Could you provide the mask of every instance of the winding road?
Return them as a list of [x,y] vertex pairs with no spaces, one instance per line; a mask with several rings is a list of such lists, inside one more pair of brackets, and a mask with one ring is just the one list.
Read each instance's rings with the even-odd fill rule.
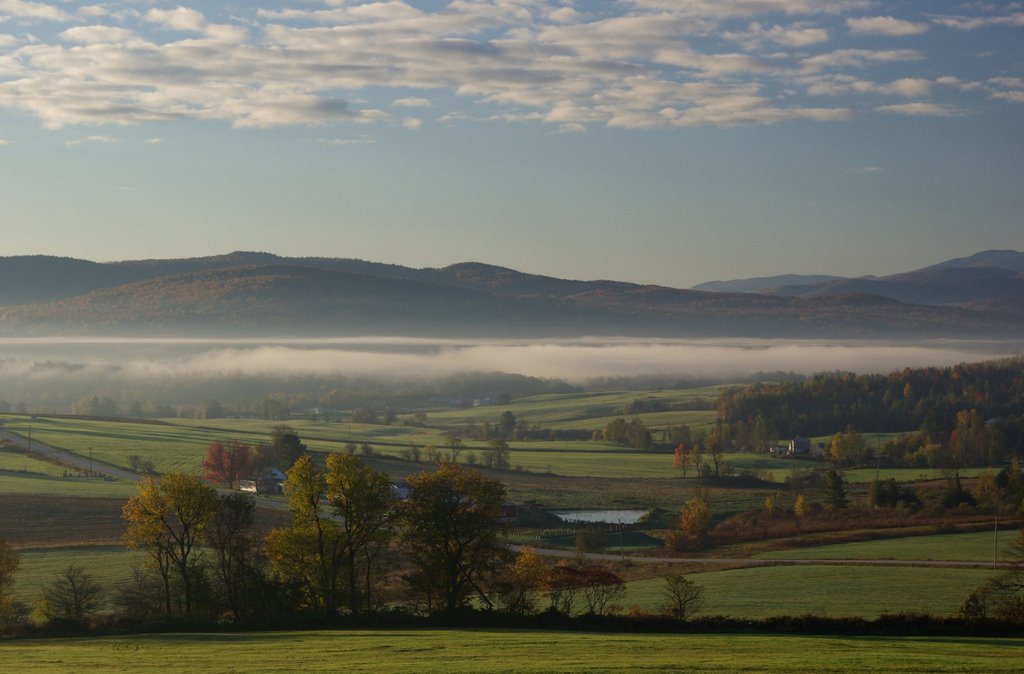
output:
[[[519,545],[509,545],[516,553],[527,547],[542,556],[572,559],[582,558],[592,561],[626,561],[645,564],[684,564],[761,566],[804,565],[910,566],[956,568],[990,568],[1011,566],[1009,562],[950,560],[845,559],[760,559],[750,558],[626,556],[610,553],[579,553],[569,550],[541,548]],[[63,449],[53,447],[10,432],[0,431],[0,438],[15,446],[49,460],[85,471],[91,469],[95,472],[138,483],[143,478],[139,474],[86,458]],[[257,505],[276,510],[287,510],[287,504],[282,501],[256,496]]]

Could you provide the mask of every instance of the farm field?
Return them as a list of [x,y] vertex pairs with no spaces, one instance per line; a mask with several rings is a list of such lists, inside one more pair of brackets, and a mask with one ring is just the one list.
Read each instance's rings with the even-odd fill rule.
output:
[[[870,559],[925,560],[990,561],[997,549],[993,530],[968,533],[918,536],[826,545],[767,552],[754,556],[761,559]],[[1001,530],[998,535],[998,550],[1003,551],[1018,535],[1018,530]]]
[[[851,616],[872,619],[886,613],[909,612],[926,612],[941,616],[954,616],[964,596],[992,574],[990,569],[934,568],[925,567],[836,565],[832,566],[770,566],[688,573],[688,578],[705,587],[705,607],[701,615],[722,615],[747,619],[756,619],[779,615],[802,615],[811,613],[836,617]],[[144,559],[143,554],[115,545],[102,546],[74,546],[23,550],[14,588],[16,597],[29,604],[40,596],[41,588],[53,580],[64,567],[71,563],[84,565],[109,590],[130,579],[133,566]],[[626,595],[619,603],[622,609],[634,607],[646,612],[659,612],[664,601],[661,577],[628,582]]]
[[[33,440],[88,456],[91,449],[95,461],[127,468],[129,455],[135,455],[152,460],[158,473],[176,470],[198,473],[207,446],[215,440],[236,439],[252,443],[267,442],[272,426],[282,422],[255,420],[219,419],[204,420],[170,419],[163,422],[114,421],[79,418],[28,417],[13,415],[0,415],[5,430],[26,436],[31,425]],[[641,478],[678,477],[678,471],[672,469],[672,453],[644,452],[593,441],[556,441],[511,442],[511,464],[525,471],[574,477]],[[311,449],[318,451],[343,451],[347,442],[370,443],[377,455],[395,457],[410,444],[444,446],[443,433],[439,430],[400,426],[315,422],[296,420],[289,423]],[[724,455],[737,471],[752,471],[781,484],[794,469],[805,470],[823,465],[818,461],[782,459],[747,451]],[[847,471],[845,477],[851,484],[891,478],[903,481],[941,478],[941,473],[938,469],[909,468],[905,469],[860,469]],[[478,453],[486,444],[469,442],[463,452],[463,459],[471,452]],[[976,468],[961,471],[962,477],[974,477],[986,469]],[[61,494],[71,493],[74,488],[53,486]],[[46,485],[31,485],[23,489],[47,489]],[[415,472],[418,464],[409,464],[410,472]]]
[[[967,593],[992,575],[991,570],[983,569],[837,565],[833,566],[778,566],[756,567],[687,574],[688,578],[705,587],[705,606],[700,615],[720,615],[754,619],[780,615],[802,615],[809,614],[873,619],[885,613],[925,612],[940,616],[954,616]],[[663,578],[628,582],[627,596],[622,600],[623,607],[636,606],[655,611],[663,602]]]
[[904,638],[762,635],[731,635],[597,634],[519,630],[400,630],[187,634],[147,635],[82,639],[42,639],[0,643],[0,657],[10,670],[28,674],[159,671],[198,674],[229,671],[246,672],[539,672],[562,671],[613,672],[627,671],[752,672],[853,672],[869,670],[880,672],[1017,672],[1024,657],[1024,640],[987,638]]
[[[146,554],[115,545],[105,546],[81,546],[23,550],[19,553],[20,563],[14,587],[14,596],[28,605],[40,598],[43,587],[54,581],[65,567],[72,564],[84,567],[98,584],[103,585],[108,603],[115,588],[131,579],[133,567],[141,565],[146,558]],[[110,608],[109,603],[101,606],[100,611]]]
[[137,491],[136,485],[125,481],[66,475],[64,469],[57,465],[31,457],[25,454],[0,448],[0,494],[13,495],[33,495],[44,494],[56,496],[89,496],[114,498],[121,497],[126,498]]

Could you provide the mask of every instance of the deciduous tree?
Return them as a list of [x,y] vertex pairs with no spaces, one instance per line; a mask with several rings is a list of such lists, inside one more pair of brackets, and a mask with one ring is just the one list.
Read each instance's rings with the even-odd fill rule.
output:
[[104,589],[82,565],[72,564],[65,567],[54,581],[44,587],[42,593],[48,618],[62,618],[82,622],[97,610],[103,598]]
[[336,615],[340,601],[340,579],[345,561],[344,547],[338,523],[324,517],[319,509],[326,492],[325,475],[308,454],[302,454],[288,472],[285,485],[292,522],[287,528],[273,530],[267,537],[268,555],[272,565],[283,580],[300,585],[305,595],[307,606],[329,618]]
[[444,463],[435,471],[427,471],[409,478],[409,495],[402,508],[404,527],[402,538],[405,549],[417,572],[409,580],[429,598],[431,607],[438,605],[450,614],[466,603],[473,592],[486,597],[482,584],[484,576],[494,569],[509,552],[498,540],[500,529],[499,519],[505,492],[504,486],[498,481],[484,477],[476,470],[463,468],[453,463]]
[[223,484],[230,488],[234,488],[238,480],[248,475],[252,469],[253,459],[253,452],[250,445],[234,440],[226,442],[215,441],[209,445],[203,464],[204,470],[204,476],[206,480]]
[[12,590],[15,574],[19,566],[19,557],[16,551],[5,541],[0,538],[0,627],[4,627],[16,620],[20,610],[12,595]]
[[664,589],[665,603],[664,609],[666,613],[679,620],[685,620],[703,607],[704,599],[704,588],[681,574],[676,573],[666,576]]
[[391,538],[396,502],[392,493],[390,480],[386,474],[373,470],[352,455],[330,454],[326,462],[326,497],[340,519],[340,532],[343,550],[347,560],[344,571],[347,580],[350,610],[355,613],[361,609],[372,610],[372,576],[376,560]]
[[130,547],[143,550],[150,556],[151,566],[160,573],[164,590],[165,609],[168,614],[172,612],[171,575],[180,580],[182,608],[187,615],[193,611],[193,593],[198,579],[203,572],[203,552],[201,547],[207,527],[217,511],[218,504],[216,491],[200,481],[197,477],[173,471],[158,478],[146,478],[139,484],[139,493],[131,497],[123,508],[123,518],[127,525],[125,540]]

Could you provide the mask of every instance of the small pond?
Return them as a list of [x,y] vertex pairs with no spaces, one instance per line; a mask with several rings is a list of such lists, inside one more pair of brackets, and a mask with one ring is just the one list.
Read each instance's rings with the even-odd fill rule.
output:
[[575,511],[556,511],[552,513],[564,522],[573,523],[636,524],[650,511],[646,509],[621,509],[617,510],[597,510]]

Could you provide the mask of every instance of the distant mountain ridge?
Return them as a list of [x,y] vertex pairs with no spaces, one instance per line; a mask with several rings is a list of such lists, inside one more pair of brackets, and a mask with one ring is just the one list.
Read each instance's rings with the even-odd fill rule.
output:
[[1024,253],[1010,250],[989,250],[916,270],[883,277],[868,276],[856,278],[782,275],[773,277],[704,283],[694,287],[698,289],[720,292],[726,288],[734,292],[750,292],[799,297],[823,297],[857,293],[873,294],[906,303],[939,306],[954,306],[1008,312],[1024,316]]
[[395,334],[441,336],[578,336],[582,335],[812,337],[984,336],[1024,334],[1024,311],[1018,311],[1024,292],[1018,292],[1024,273],[982,262],[985,258],[1012,265],[1017,257],[1005,254],[976,256],[886,278],[784,277],[790,284],[763,284],[761,293],[713,292],[603,280],[580,281],[529,274],[503,267],[472,262],[422,269],[345,258],[286,258],[269,253],[240,251],[224,255],[199,258],[102,263],[48,256],[0,257],[0,335],[68,334],[337,335]]

